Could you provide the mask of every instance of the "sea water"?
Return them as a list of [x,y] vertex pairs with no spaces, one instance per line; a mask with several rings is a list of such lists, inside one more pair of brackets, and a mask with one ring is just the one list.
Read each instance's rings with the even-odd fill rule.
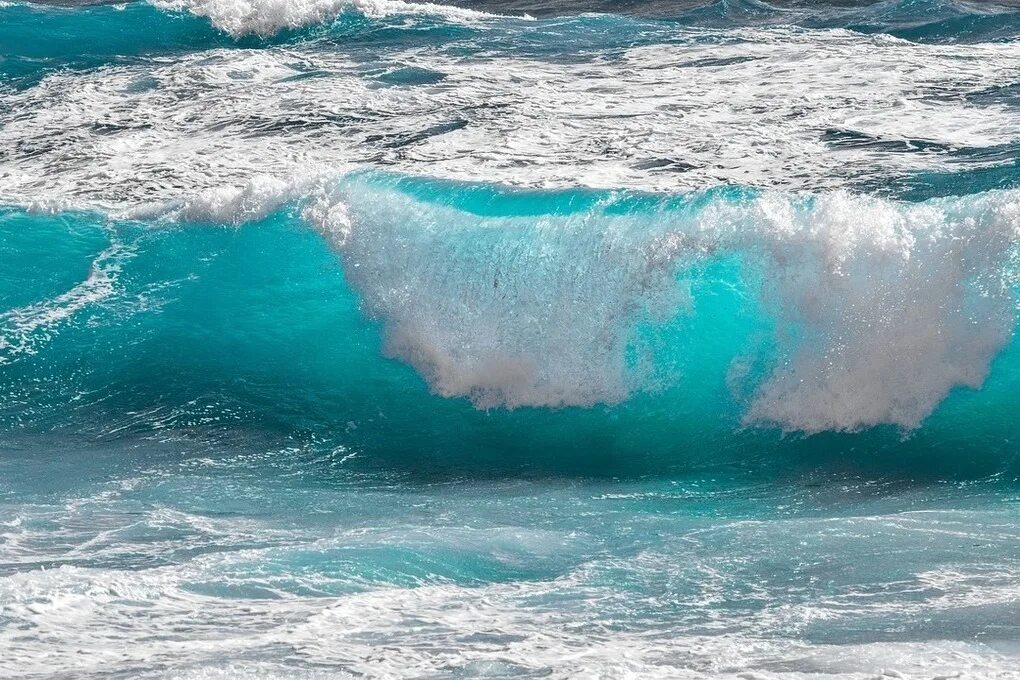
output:
[[783,679],[830,678],[1020,678],[1020,346],[1015,339],[1020,287],[1020,7],[1010,3],[915,0],[856,2],[463,0],[454,6],[393,0],[156,0],[115,5],[0,3],[0,676],[15,678],[623,677]]

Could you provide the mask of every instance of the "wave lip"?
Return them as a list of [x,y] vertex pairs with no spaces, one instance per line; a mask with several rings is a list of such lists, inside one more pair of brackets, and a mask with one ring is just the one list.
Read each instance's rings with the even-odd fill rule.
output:
[[386,353],[412,365],[428,382],[435,393],[448,397],[468,396],[478,408],[552,407],[619,403],[640,386],[650,365],[640,357],[629,356],[633,339],[630,331],[640,318],[671,313],[681,301],[666,275],[673,257],[659,261],[640,237],[635,237],[626,221],[598,225],[598,211],[565,216],[483,217],[437,203],[429,204],[356,178],[335,195],[324,196],[304,213],[342,251],[346,272],[371,313],[384,319]]
[[750,209],[751,223],[742,228],[753,235],[752,252],[762,253],[765,299],[777,319],[795,332],[795,340],[780,341],[785,359],[764,382],[744,418],[749,422],[771,422],[800,432],[850,431],[881,424],[893,424],[910,430],[918,427],[955,387],[979,388],[986,379],[992,359],[1010,342],[1016,321],[1017,247],[1020,242],[1020,209],[1015,192],[907,205],[835,192],[801,203],[770,195]]

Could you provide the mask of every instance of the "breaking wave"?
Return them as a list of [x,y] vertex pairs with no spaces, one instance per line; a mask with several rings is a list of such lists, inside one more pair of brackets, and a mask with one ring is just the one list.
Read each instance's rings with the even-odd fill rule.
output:
[[153,0],[152,4],[161,9],[186,11],[199,16],[208,17],[214,26],[235,37],[247,35],[271,36],[285,29],[296,29],[333,20],[342,14],[349,13],[371,18],[414,15],[435,17],[449,21],[476,21],[497,16],[486,12],[426,2],[418,3],[399,0]]
[[[364,363],[380,352],[414,368],[434,395],[467,400],[478,410],[623,405],[637,395],[683,412],[685,400],[707,404],[735,426],[762,426],[807,433],[853,432],[888,424],[906,432],[918,428],[956,388],[981,389],[995,357],[1010,344],[1016,323],[1020,225],[1020,195],[1010,190],[909,203],[845,193],[788,193],[726,187],[679,195],[582,189],[543,191],[414,178],[377,172],[354,172],[335,182],[300,188],[311,195],[294,199],[297,189],[274,185],[188,202],[170,215],[189,223],[236,224],[247,219],[314,226],[338,255],[340,270],[361,312],[348,311],[322,332],[342,343],[367,321],[379,324],[379,340],[366,341]],[[83,282],[44,301],[34,301],[3,313],[3,360],[15,365],[51,350],[44,343],[90,307],[109,305],[120,311],[106,324],[121,325],[134,315],[173,304],[174,296],[155,306],[152,291],[185,286],[193,270],[163,281],[165,261],[154,254],[150,228],[128,238],[126,225],[99,251]],[[164,225],[159,245],[171,254],[196,237],[222,239],[222,228]],[[244,296],[270,295],[265,304],[287,306],[292,292],[283,281],[278,289],[244,291]],[[245,319],[246,337],[259,345],[281,331],[268,319],[264,329]],[[146,283],[142,292],[116,280],[141,262],[157,268],[133,277]],[[182,321],[189,344],[208,333],[201,317]],[[706,385],[725,385],[727,394],[706,399]],[[243,267],[286,268],[286,263],[272,259]],[[418,390],[402,381],[401,394]],[[327,310],[338,302],[318,300]]]
[[840,193],[813,196],[721,189],[678,198],[586,192],[508,193],[493,187],[361,178],[343,184],[335,203],[316,204],[305,213],[324,230],[341,253],[348,276],[370,312],[384,323],[387,352],[413,365],[439,395],[470,397],[478,407],[555,406],[620,402],[637,389],[652,389],[660,378],[654,349],[641,331],[693,313],[698,303],[690,290],[707,264],[737,261],[750,296],[761,297],[762,311],[775,325],[775,356],[744,417],[747,422],[766,422],[801,431],[852,430],[883,424],[914,428],[956,387],[980,388],[994,356],[1008,343],[1014,328],[1020,205],[1017,193],[1006,192],[908,205]]

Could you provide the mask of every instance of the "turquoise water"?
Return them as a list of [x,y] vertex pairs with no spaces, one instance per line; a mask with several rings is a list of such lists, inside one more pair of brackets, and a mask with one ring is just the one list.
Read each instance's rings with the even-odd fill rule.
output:
[[459,7],[379,2],[194,2],[87,6],[0,5],[0,609],[0,675],[8,677],[450,677],[1020,678],[1020,434],[1016,420],[1020,351],[1015,336],[1020,278],[1020,195],[1017,191],[1017,7],[982,2],[463,4]]

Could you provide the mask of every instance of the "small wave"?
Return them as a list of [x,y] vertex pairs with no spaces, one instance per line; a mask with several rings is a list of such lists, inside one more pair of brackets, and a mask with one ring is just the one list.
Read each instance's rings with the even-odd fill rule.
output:
[[266,37],[287,29],[295,29],[330,21],[347,12],[357,13],[370,18],[381,18],[397,15],[435,16],[449,21],[472,22],[500,16],[475,10],[430,3],[417,3],[398,0],[152,0],[152,4],[161,9],[183,11],[209,18],[213,25],[235,37],[239,37],[251,34]]

